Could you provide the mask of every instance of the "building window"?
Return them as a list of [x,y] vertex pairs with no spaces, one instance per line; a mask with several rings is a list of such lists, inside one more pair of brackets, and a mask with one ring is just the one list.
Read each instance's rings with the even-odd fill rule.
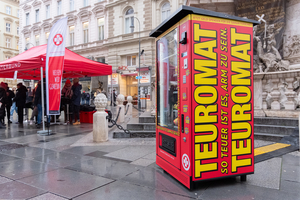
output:
[[17,11],[17,17],[19,18],[20,17],[19,12],[20,14],[19,8]]
[[50,17],[50,5],[46,5],[46,19],[49,19]]
[[17,50],[19,50],[19,40],[17,40],[16,47]]
[[88,0],[83,0],[83,2],[84,6],[83,4],[84,7],[89,5],[89,4]]
[[70,0],[70,11],[73,11],[74,9],[74,0]]
[[134,10],[131,8],[127,10],[125,14],[125,34],[128,33],[132,33],[134,30],[135,29],[130,27],[133,26],[134,26],[134,18],[133,13],[134,15]]
[[166,20],[170,15],[170,3],[166,2],[168,3],[166,3],[162,6],[161,13],[162,21]]
[[84,43],[88,43],[89,41],[89,36],[88,38],[89,30],[89,22],[85,22],[84,24],[83,22],[83,29]]
[[4,57],[7,59],[5,60],[12,58],[9,56]]
[[103,0],[98,0],[98,2],[101,2],[105,0]]
[[74,44],[74,32],[75,26],[70,26],[69,29],[70,42],[70,46],[73,46]]
[[38,8],[35,12],[35,22],[39,22],[39,10]]
[[10,38],[6,38],[6,46],[7,48],[11,48],[11,39]]
[[61,13],[61,7],[62,1],[60,0],[61,1],[57,1],[57,15],[60,15]]
[[28,44],[30,40],[30,38],[26,38],[25,41],[26,39],[26,44]]
[[11,28],[11,24],[10,23],[6,23],[6,32],[10,32]]
[[12,15],[11,14],[11,7],[7,6],[6,7],[6,14]]
[[97,62],[104,63],[105,63],[105,57],[98,57],[97,60]]
[[37,46],[41,45],[39,43],[39,35],[37,35],[36,34],[35,39],[36,46]]
[[26,26],[29,25],[29,13],[26,13]]
[[98,34],[99,40],[103,40],[104,38],[104,18],[99,18],[98,21]]
[[19,35],[19,27],[17,27],[17,35]]
[[48,43],[49,34],[51,33],[47,32],[45,33],[46,43]]
[[127,66],[136,66],[136,56],[127,56]]

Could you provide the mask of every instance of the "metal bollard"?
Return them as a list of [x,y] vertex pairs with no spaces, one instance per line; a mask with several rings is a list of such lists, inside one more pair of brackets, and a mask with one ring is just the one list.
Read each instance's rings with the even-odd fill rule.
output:
[[300,151],[300,114],[299,116],[298,123],[299,135],[298,140],[299,138],[299,153]]

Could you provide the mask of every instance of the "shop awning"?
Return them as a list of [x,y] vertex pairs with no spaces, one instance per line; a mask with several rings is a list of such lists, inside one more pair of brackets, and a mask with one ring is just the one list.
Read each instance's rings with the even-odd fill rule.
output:
[[[0,78],[13,78],[15,71],[18,71],[17,76],[18,79],[27,79],[40,80],[40,69],[42,66],[45,72],[46,58],[46,54],[47,44],[33,47],[26,51],[10,59],[0,62]],[[97,76],[112,75],[112,66],[102,63],[96,62],[81,56],[77,54],[66,48],[65,52],[63,78],[88,77]]]

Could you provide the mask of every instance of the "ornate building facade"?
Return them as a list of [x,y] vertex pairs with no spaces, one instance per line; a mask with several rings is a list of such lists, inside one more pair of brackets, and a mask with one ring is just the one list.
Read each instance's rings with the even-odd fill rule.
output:
[[[208,0],[204,1],[182,0],[76,0],[20,0],[20,53],[33,46],[46,44],[50,30],[54,23],[60,18],[68,16],[68,29],[66,41],[67,48],[83,56],[100,62],[104,62],[113,66],[113,77],[101,77],[85,78],[84,90],[93,92],[100,88],[109,92],[113,89],[122,94],[126,95],[136,96],[138,83],[136,77],[138,74],[139,64],[142,78],[140,82],[142,97],[149,99],[154,94],[151,94],[151,78],[155,71],[155,40],[149,37],[149,33],[172,13],[182,5],[188,5],[233,14],[233,0],[225,1],[221,0],[215,1]],[[139,52],[139,43],[140,45],[140,55]]]

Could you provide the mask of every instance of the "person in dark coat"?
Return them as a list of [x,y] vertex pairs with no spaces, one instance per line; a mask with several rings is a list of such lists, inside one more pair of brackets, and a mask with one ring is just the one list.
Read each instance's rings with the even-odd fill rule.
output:
[[17,92],[15,97],[13,101],[16,102],[16,107],[18,107],[18,122],[19,124],[23,124],[24,106],[25,108],[26,99],[26,95],[27,89],[22,83],[18,83],[17,86]]
[[37,128],[40,128],[41,124],[42,116],[42,106],[41,91],[41,81],[39,81],[35,91],[34,100],[33,99],[34,106],[36,106],[38,110],[37,123]]
[[0,85],[0,128],[5,128],[4,122],[5,112],[5,106],[7,102],[5,101],[7,100],[5,87],[6,85],[2,82]]
[[10,91],[7,83],[5,83],[6,87],[6,93],[7,97],[6,110],[8,123],[12,123],[10,119],[11,105],[12,107],[12,101],[15,96],[14,92],[11,89]]
[[[79,125],[80,123],[79,112],[80,108],[81,94],[82,85],[79,84],[79,80],[78,78],[74,78],[73,80],[72,93],[73,91],[72,99],[71,97],[72,103],[73,117],[75,121],[76,122],[72,124],[74,125]],[[76,120],[77,118],[77,122]]]

